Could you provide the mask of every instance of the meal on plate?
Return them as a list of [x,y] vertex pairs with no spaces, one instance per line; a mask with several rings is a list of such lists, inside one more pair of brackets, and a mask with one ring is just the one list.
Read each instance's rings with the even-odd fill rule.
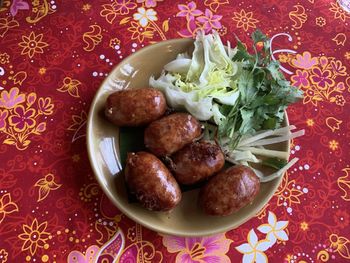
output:
[[[271,145],[277,144],[303,135],[305,130],[295,131],[296,127],[292,125],[286,126],[284,120],[286,107],[302,98],[302,92],[288,82],[279,68],[279,63],[271,58],[270,40],[259,31],[252,33],[253,47],[254,53],[248,53],[246,46],[237,39],[237,46],[232,48],[230,42],[225,48],[217,32],[206,35],[200,31],[196,37],[192,54],[185,53],[177,55],[176,59],[166,64],[161,76],[153,76],[149,79],[148,88],[140,87],[116,91],[107,98],[105,112],[107,119],[119,127],[144,127],[144,146],[148,150],[128,153],[124,171],[126,185],[130,194],[136,197],[140,204],[151,211],[169,211],[181,202],[181,185],[201,185],[198,198],[198,204],[207,215],[228,216],[252,202],[259,192],[260,184],[271,181],[282,175],[299,160],[294,158],[288,162],[289,152],[271,149]],[[275,170],[270,174],[265,174],[260,170],[263,165]]]

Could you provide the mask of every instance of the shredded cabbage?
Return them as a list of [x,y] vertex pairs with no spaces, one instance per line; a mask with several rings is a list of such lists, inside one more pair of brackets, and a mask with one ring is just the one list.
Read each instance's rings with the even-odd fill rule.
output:
[[178,55],[176,59],[170,62],[164,67],[164,71],[159,78],[151,77],[149,83],[151,87],[159,89],[165,94],[168,104],[173,108],[177,110],[186,110],[195,117],[201,121],[212,120],[219,125],[226,117],[219,111],[219,104],[234,105],[239,97],[239,93],[235,77],[239,68],[239,62],[234,62],[231,58],[235,52],[230,47],[226,50],[217,32],[206,35],[202,32],[198,32],[194,44],[194,50],[191,58],[185,53]]

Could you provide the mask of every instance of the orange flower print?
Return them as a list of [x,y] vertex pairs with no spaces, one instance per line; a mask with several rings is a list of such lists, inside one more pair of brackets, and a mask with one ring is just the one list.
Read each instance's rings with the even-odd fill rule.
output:
[[250,27],[251,28],[253,29],[256,28],[256,24],[260,21],[254,18],[253,17],[253,12],[247,12],[243,9],[239,12],[234,12],[234,17],[232,17],[233,20],[237,22],[237,25],[236,23],[237,28],[243,28],[245,32],[246,31],[248,31]]
[[311,77],[311,79],[312,83],[316,84],[320,89],[326,89],[329,87],[330,87],[334,86],[335,82],[334,81],[331,77],[332,73],[328,70],[321,71],[318,67],[312,69],[313,74]]
[[329,10],[334,13],[334,18],[342,20],[344,23],[347,17],[348,19],[349,17],[349,15],[340,7],[338,3],[333,3],[332,1],[331,6],[331,8]]
[[317,17],[316,20],[316,25],[320,26],[321,27],[325,26],[326,25],[326,21],[325,18],[321,17]]
[[219,7],[224,4],[228,4],[230,2],[227,0],[205,0],[204,4],[210,8],[213,12],[216,12]]
[[155,30],[149,27],[148,26],[144,28],[145,27],[140,26],[137,22],[131,21],[131,25],[128,29],[128,31],[132,33],[131,39],[136,39],[140,42],[143,42],[145,38],[148,39],[152,38]]
[[5,64],[9,63],[9,60],[10,56],[6,53],[0,53],[0,64]]
[[304,193],[300,190],[295,188],[293,185],[295,185],[295,180],[292,180],[276,194],[278,194],[278,199],[277,203],[279,207],[280,206],[284,204],[285,201],[288,207],[290,207],[293,203],[295,204],[299,204],[300,202],[299,196],[303,194]]
[[37,53],[42,53],[45,51],[42,49],[48,46],[48,43],[42,41],[43,37],[43,34],[34,35],[36,34],[32,31],[29,35],[30,36],[22,36],[22,43],[21,41],[18,45],[23,48],[22,49],[21,55],[27,55],[31,58]]
[[101,6],[103,8],[100,13],[101,16],[105,18],[108,23],[112,24],[116,18],[118,14],[119,13],[115,10],[115,6],[112,4],[105,4]]
[[17,21],[12,17],[14,16],[8,16],[5,18],[0,18],[0,37],[4,37],[6,33],[7,33],[10,28],[18,27],[19,25],[18,21]]
[[134,1],[128,0],[115,0],[113,4],[115,11],[119,14],[124,15],[129,14],[130,10],[134,9],[138,6],[137,5]]
[[15,114],[9,117],[9,122],[11,126],[13,126],[15,131],[20,132],[24,131],[25,129],[34,127],[36,122],[35,121],[34,117],[36,112],[35,111],[35,110],[31,108],[26,110],[25,109],[21,104],[14,109]]
[[338,60],[336,61],[331,61],[331,66],[334,73],[340,76],[346,76],[347,74],[346,67],[342,65],[342,62]]
[[49,195],[50,191],[55,190],[56,190],[63,185],[59,184],[57,184],[54,180],[54,175],[49,173],[50,174],[45,175],[45,177],[40,179],[36,182],[34,186],[39,188],[38,202],[43,200]]
[[344,56],[347,60],[350,60],[350,51],[349,51],[345,53]]
[[19,89],[14,87],[9,92],[5,90],[2,91],[0,97],[0,107],[3,107],[7,109],[11,109],[15,107],[25,101],[25,96],[24,94],[20,94],[19,96]]
[[5,111],[0,110],[0,131],[6,128],[6,119],[8,115],[8,111],[4,110]]
[[345,105],[346,101],[344,97],[342,96],[344,95],[336,95],[335,97],[331,98],[332,99],[329,101],[334,102],[337,104],[335,105],[343,106]]
[[121,41],[117,38],[112,38],[114,39],[110,39],[109,46],[114,49],[118,46],[120,45]]
[[46,221],[40,224],[39,223],[36,218],[35,218],[31,224],[31,225],[24,224],[22,227],[23,229],[23,233],[17,236],[24,241],[22,247],[22,251],[24,251],[29,250],[31,255],[35,254],[38,248],[43,248],[46,243],[46,241],[49,237],[50,233],[46,231],[47,226],[47,222]]
[[49,115],[51,115],[53,112],[54,105],[52,104],[51,99],[52,98],[47,97],[45,98],[39,98],[38,103],[38,109],[40,114]]
[[7,214],[10,214],[14,212],[19,211],[18,206],[11,200],[11,196],[10,193],[7,193],[1,197],[0,200],[0,224],[1,224]]
[[0,263],[4,263],[7,262],[8,253],[7,252],[5,249],[1,249],[0,252]]
[[73,97],[80,97],[79,94],[78,86],[82,83],[81,82],[75,79],[73,79],[69,77],[65,77],[63,80],[63,85],[58,89],[57,90],[61,92],[67,92]]

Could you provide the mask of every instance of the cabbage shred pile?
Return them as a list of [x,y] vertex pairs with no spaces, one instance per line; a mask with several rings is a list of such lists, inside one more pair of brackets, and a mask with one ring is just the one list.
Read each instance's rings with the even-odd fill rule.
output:
[[[219,36],[216,32],[206,35],[200,31],[197,35],[194,43],[195,47],[191,58],[188,54],[179,54],[175,60],[165,65],[163,73],[158,79],[151,77],[149,82],[151,87],[160,89],[165,95],[169,106],[177,110],[185,110],[201,121],[214,122],[218,127],[216,134],[218,141],[229,138],[230,149],[235,149],[243,136],[254,134],[258,131],[279,128],[284,116],[284,112],[288,105],[302,98],[302,92],[295,87],[291,86],[279,69],[279,62],[271,60],[270,41],[264,34],[257,30],[252,35],[254,54],[250,54],[243,43],[237,38],[237,47],[231,48],[229,41],[226,49]],[[258,51],[257,46],[263,47]]]

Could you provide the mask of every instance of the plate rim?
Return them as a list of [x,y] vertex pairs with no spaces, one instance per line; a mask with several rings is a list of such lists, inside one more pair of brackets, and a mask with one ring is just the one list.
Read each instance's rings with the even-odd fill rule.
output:
[[[274,180],[273,191],[269,194],[263,197],[263,199],[254,211],[249,212],[245,219],[236,221],[234,224],[210,230],[198,232],[186,231],[176,231],[176,228],[169,228],[165,229],[161,227],[151,224],[138,218],[121,205],[118,200],[108,189],[104,184],[99,176],[99,172],[97,168],[97,161],[93,157],[93,116],[96,109],[96,105],[99,96],[97,96],[101,91],[112,74],[127,61],[140,54],[146,52],[150,49],[155,48],[159,45],[163,45],[167,43],[182,42],[186,43],[195,40],[188,38],[176,38],[155,43],[142,48],[134,53],[129,55],[112,68],[108,76],[104,78],[104,79],[95,93],[89,109],[87,120],[86,139],[86,145],[88,153],[88,158],[95,177],[99,185],[103,191],[108,197],[111,202],[124,214],[129,218],[139,224],[158,233],[183,237],[201,237],[226,232],[234,229],[240,226],[256,216],[266,204],[268,204],[271,198],[273,197],[281,183],[286,173]],[[287,112],[285,109],[284,115],[286,126],[290,125]],[[290,156],[290,140],[287,141],[288,160]]]

